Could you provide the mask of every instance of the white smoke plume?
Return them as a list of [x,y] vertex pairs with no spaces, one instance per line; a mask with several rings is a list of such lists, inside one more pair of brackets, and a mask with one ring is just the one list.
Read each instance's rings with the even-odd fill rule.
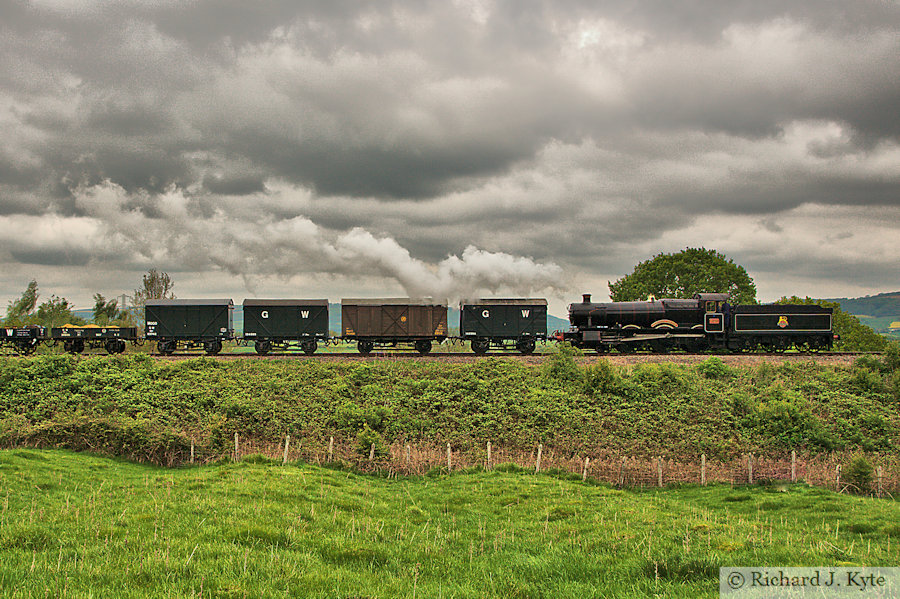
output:
[[215,266],[241,278],[251,292],[266,275],[287,277],[304,273],[325,273],[350,276],[380,276],[397,281],[410,297],[455,301],[496,293],[525,296],[544,290],[558,291],[563,287],[562,270],[558,265],[500,252],[488,252],[470,245],[459,255],[451,255],[434,265],[414,257],[393,238],[376,236],[361,227],[342,232],[329,231],[303,216],[279,220],[268,218],[253,222],[259,216],[228,214],[220,210],[207,214],[199,214],[183,191],[175,189],[157,196],[130,196],[116,184],[106,183],[78,190],[77,205],[98,223],[107,243],[120,249],[127,248],[144,260],[157,264],[176,263],[198,270]]

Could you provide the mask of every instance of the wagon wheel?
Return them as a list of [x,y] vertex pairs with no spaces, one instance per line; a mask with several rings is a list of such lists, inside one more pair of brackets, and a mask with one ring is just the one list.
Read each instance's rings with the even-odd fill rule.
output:
[[625,354],[632,353],[634,349],[632,345],[625,343],[620,343],[615,346],[619,353]]
[[373,351],[374,347],[374,342],[367,340],[359,340],[357,346],[358,352],[363,355],[368,355]]
[[415,343],[415,348],[418,353],[422,355],[426,355],[430,352],[432,348],[432,344],[431,340],[424,339],[426,340],[417,340]]
[[222,347],[221,341],[217,340],[212,340],[204,343],[204,349],[207,355],[217,355],[221,351]]
[[305,340],[301,342],[301,350],[307,355],[313,355],[316,351],[318,346],[317,341],[313,339],[314,340]]
[[169,341],[158,341],[157,345],[157,349],[160,354],[165,355],[171,355],[176,350],[175,342]]
[[471,349],[475,354],[479,355],[483,355],[489,350],[490,342],[487,338],[476,338],[471,341]]
[[19,355],[26,356],[30,355],[35,352],[36,347],[33,345],[26,342],[21,342],[23,343],[18,343],[14,346],[15,350]]
[[64,350],[69,353],[73,354],[82,353],[85,348],[84,341],[80,339],[72,339],[64,342]]
[[523,355],[527,355],[532,354],[535,349],[535,343],[534,339],[530,338],[524,338],[518,340],[516,344],[516,349]]
[[118,353],[118,340],[114,339],[110,339],[105,342],[104,347],[108,354],[113,354]]
[[256,352],[260,355],[264,355],[268,354],[272,346],[271,342],[266,340],[256,341],[254,345]]

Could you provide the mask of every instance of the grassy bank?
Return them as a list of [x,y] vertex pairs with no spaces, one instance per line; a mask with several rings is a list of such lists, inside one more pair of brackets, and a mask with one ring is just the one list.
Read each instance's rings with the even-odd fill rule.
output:
[[471,364],[407,361],[327,363],[310,360],[239,360],[227,362],[204,358],[178,362],[157,361],[147,356],[90,357],[44,356],[0,359],[0,444],[69,447],[167,464],[167,455],[185,455],[192,438],[211,455],[228,454],[235,432],[249,439],[277,440],[289,433],[296,443],[319,444],[330,436],[367,454],[372,443],[450,443],[459,450],[481,448],[486,440],[507,448],[530,448],[539,443],[577,454],[597,449],[639,455],[728,457],[751,451],[758,453],[798,450],[817,452],[836,450],[883,452],[900,449],[900,373],[891,355],[880,362],[870,357],[850,368],[826,367],[810,362],[740,368],[727,366],[714,356],[697,365],[643,364],[629,368],[613,366],[604,361],[582,368],[565,351],[536,366],[491,357]]
[[896,565],[900,538],[900,508],[896,502],[845,496],[801,485],[739,488],[721,486],[628,492],[549,476],[498,471],[388,480],[296,464],[281,467],[255,458],[239,463],[172,470],[59,451],[0,450],[0,592],[3,596],[236,597],[717,597],[718,566],[751,565]]

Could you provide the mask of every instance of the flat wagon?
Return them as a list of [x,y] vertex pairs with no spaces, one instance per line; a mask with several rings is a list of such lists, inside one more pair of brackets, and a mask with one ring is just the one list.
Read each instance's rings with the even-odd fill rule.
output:
[[137,327],[127,327],[91,325],[79,326],[68,324],[61,327],[51,327],[51,339],[56,342],[62,342],[65,350],[70,353],[82,353],[86,347],[93,349],[103,347],[110,354],[124,352],[128,341],[137,342]]
[[23,327],[6,327],[0,328],[0,346],[11,348],[17,353],[21,355],[30,355],[35,351],[39,343],[46,339],[46,328],[41,326],[25,326]]

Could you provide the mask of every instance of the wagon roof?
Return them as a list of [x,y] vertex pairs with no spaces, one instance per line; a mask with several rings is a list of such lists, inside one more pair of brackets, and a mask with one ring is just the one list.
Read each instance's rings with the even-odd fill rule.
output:
[[440,302],[432,298],[342,298],[341,305],[388,305],[392,306],[403,305],[424,305],[447,306],[447,301]]
[[233,299],[155,299],[153,300],[149,300],[144,304],[147,306],[165,306],[188,305],[228,305],[233,306]]
[[469,300],[461,302],[461,306],[476,305],[535,305],[546,306],[548,303],[546,299],[540,298],[482,298],[474,300]]
[[327,299],[245,299],[242,306],[327,306],[329,303]]

